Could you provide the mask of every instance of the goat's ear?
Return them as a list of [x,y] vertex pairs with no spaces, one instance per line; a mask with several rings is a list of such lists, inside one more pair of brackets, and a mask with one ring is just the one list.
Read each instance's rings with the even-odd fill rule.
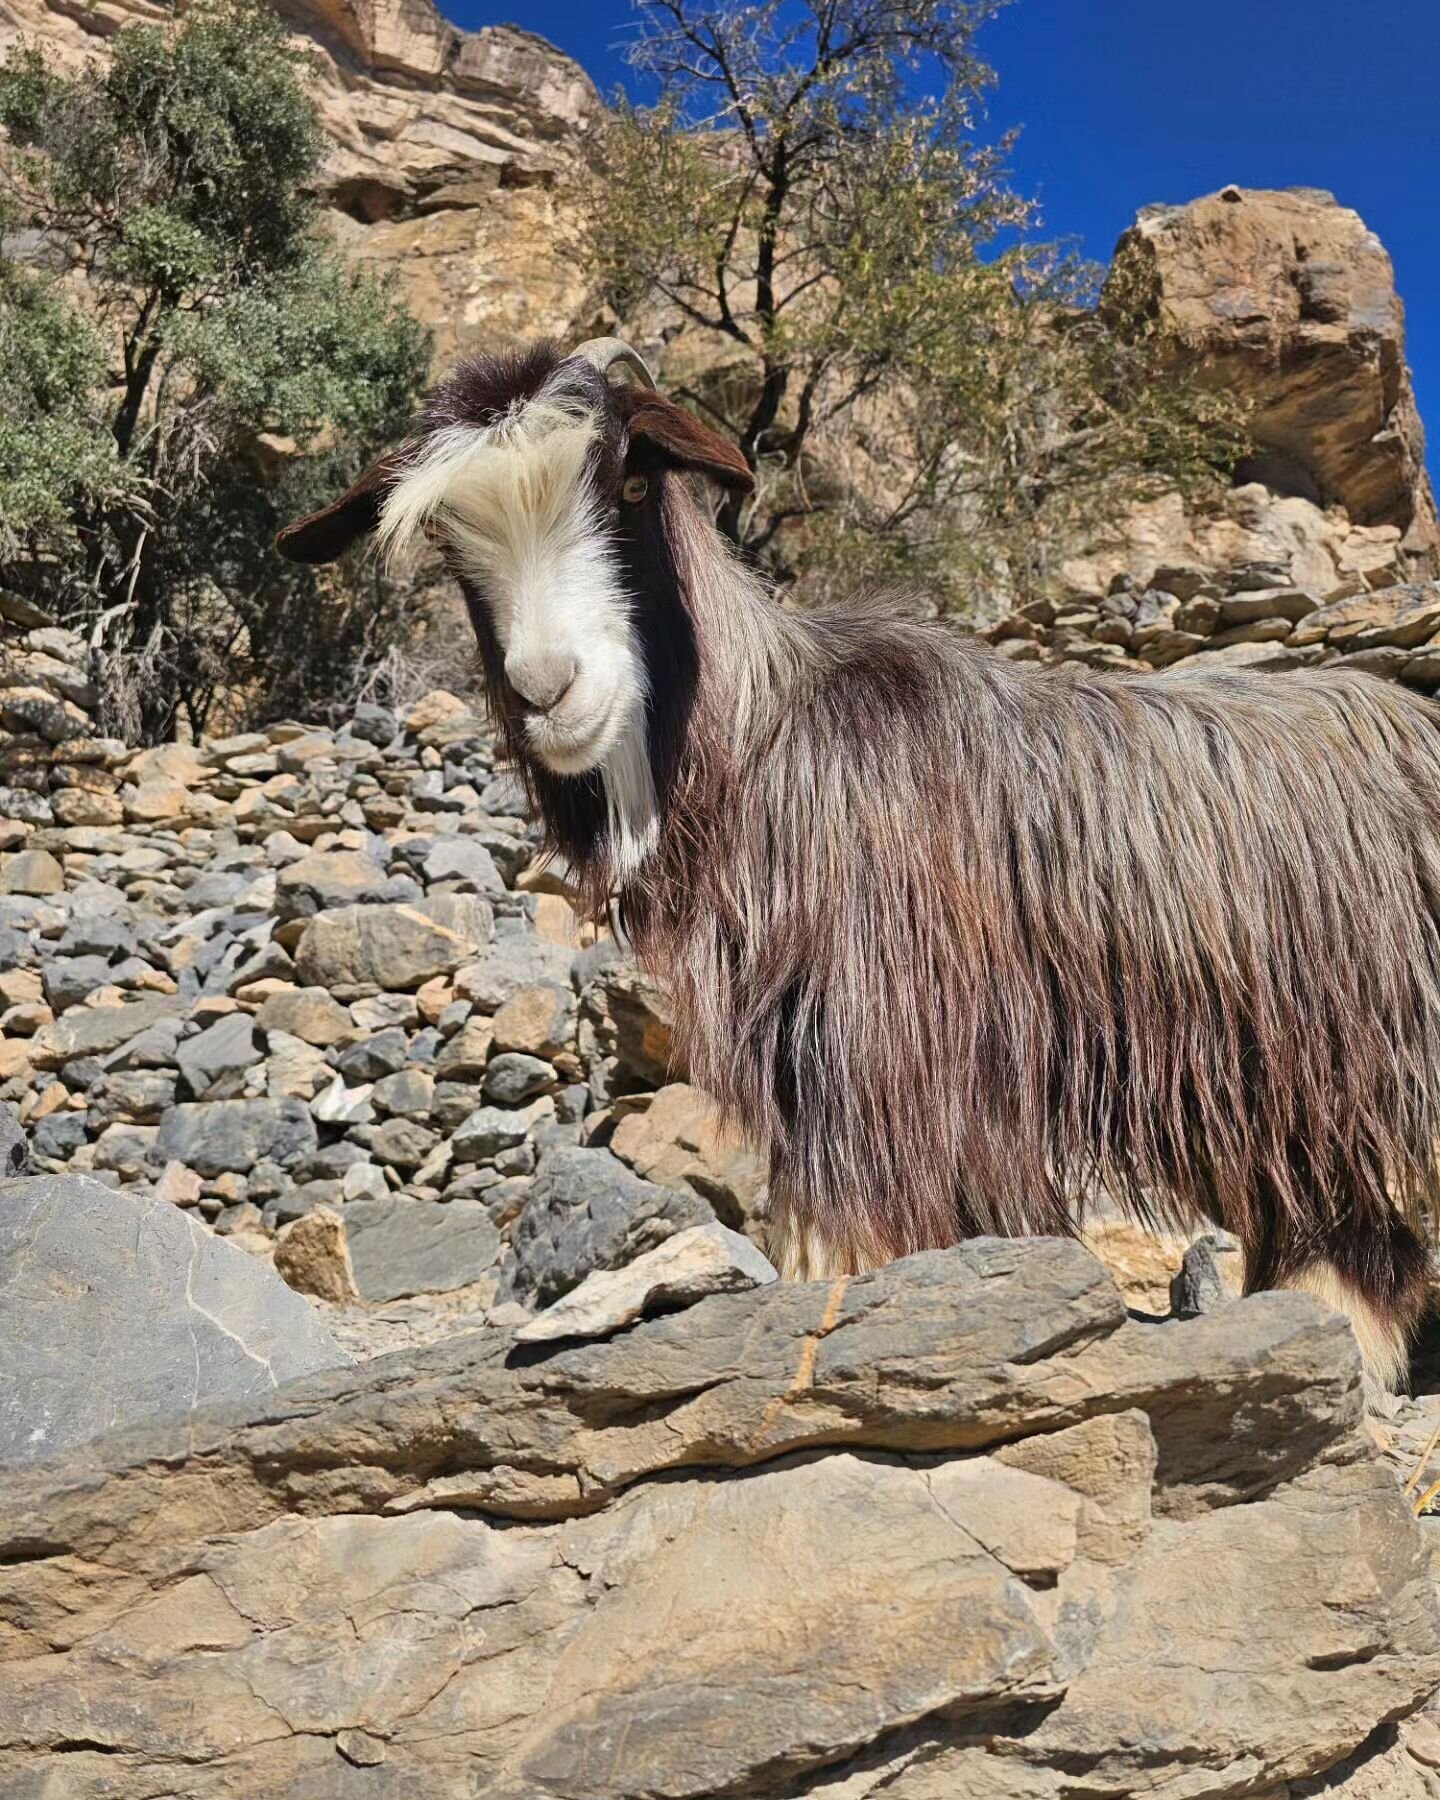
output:
[[741,493],[753,490],[754,477],[742,453],[734,444],[696,419],[680,406],[654,391],[631,388],[622,391],[631,439],[652,447],[668,465],[699,472],[727,488]]
[[359,537],[376,529],[389,485],[397,477],[407,457],[408,445],[385,454],[362,473],[346,492],[327,506],[283,528],[274,540],[277,551],[291,561],[310,564],[335,562]]

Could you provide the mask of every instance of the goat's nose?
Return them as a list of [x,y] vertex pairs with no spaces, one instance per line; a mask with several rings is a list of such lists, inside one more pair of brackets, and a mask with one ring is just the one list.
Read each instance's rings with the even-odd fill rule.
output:
[[507,679],[516,692],[538,710],[547,712],[556,705],[574,681],[578,665],[573,657],[562,653],[507,658],[505,666]]

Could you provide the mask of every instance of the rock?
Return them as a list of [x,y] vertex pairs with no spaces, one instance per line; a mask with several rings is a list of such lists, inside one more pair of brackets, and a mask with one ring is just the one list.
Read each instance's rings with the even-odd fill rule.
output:
[[336,1305],[356,1304],[361,1298],[350,1259],[345,1224],[339,1213],[325,1207],[316,1207],[282,1228],[274,1253],[274,1270],[292,1289]]
[[352,906],[317,914],[306,927],[296,953],[296,967],[303,983],[337,992],[411,990],[434,975],[450,973],[472,959],[489,941],[493,930],[491,910],[485,900],[463,895],[443,895],[410,904]]
[[372,1081],[401,1070],[407,1062],[409,1044],[405,1031],[399,1026],[388,1026],[349,1048],[339,1059],[339,1068],[346,1077],[353,1080]]
[[469,710],[462,700],[445,690],[436,689],[425,694],[411,706],[404,719],[404,731],[411,736],[417,736],[435,725],[466,718]]
[[473,839],[456,835],[437,837],[424,856],[422,867],[427,884],[442,882],[454,885],[458,891],[494,896],[504,892],[504,883],[489,852]]
[[181,1043],[177,1053],[179,1065],[190,1091],[198,1099],[203,1099],[213,1086],[250,1071],[260,1058],[251,1016],[241,1013],[233,1013],[222,1017],[195,1036]]
[[[1170,1284],[1171,1311],[1180,1319],[1220,1310],[1239,1290],[1242,1279],[1237,1244],[1213,1234],[1204,1234],[1188,1247]],[[1229,1284],[1221,1265],[1224,1257],[1230,1277]]]
[[412,1118],[393,1117],[378,1125],[358,1127],[351,1135],[364,1145],[377,1162],[411,1173],[423,1164],[439,1142],[438,1135]]
[[567,988],[573,955],[566,947],[545,944],[526,934],[499,937],[482,959],[462,966],[455,973],[456,992],[484,1012],[495,1013],[521,990],[544,983]]
[[1440,589],[1422,585],[1395,587],[1351,599],[1342,600],[1316,610],[1297,627],[1292,640],[1296,645],[1330,642],[1340,649],[1361,650],[1384,645],[1414,649],[1440,631]]
[[377,1109],[383,1113],[411,1119],[423,1119],[429,1115],[434,1099],[434,1078],[427,1072],[417,1068],[403,1068],[375,1082],[372,1097]]
[[31,1179],[0,1192],[0,1281],[6,1297],[0,1320],[7,1379],[0,1393],[0,1466],[37,1461],[144,1419],[180,1415],[223,1401],[251,1401],[293,1377],[347,1361],[311,1309],[254,1259],[216,1239],[181,1209],[70,1176]]
[[178,1160],[204,1176],[217,1176],[226,1171],[244,1172],[263,1158],[284,1165],[313,1150],[318,1140],[310,1111],[295,1098],[271,1099],[267,1098],[177,1105],[162,1120],[157,1148],[162,1158]]
[[657,1310],[688,1306],[712,1294],[740,1291],[778,1279],[776,1270],[748,1240],[717,1222],[682,1230],[617,1271],[596,1270],[516,1332],[517,1342],[537,1342],[563,1338],[588,1339],[606,1336]]
[[[74,1790],[78,1777],[122,1800],[174,1789],[176,1757],[195,1800],[246,1793],[551,1794],[615,1800],[744,1793],[1048,1800],[1130,1794],[1240,1800],[1386,1756],[1440,1677],[1440,1628],[1419,1529],[1357,1425],[1359,1361],[1343,1324],[1303,1295],[1260,1295],[1215,1320],[1145,1326],[1129,1320],[1100,1268],[1073,1244],[987,1240],[845,1281],[716,1295],[598,1341],[528,1344],[496,1325],[316,1376],[249,1407],[146,1428],[5,1481],[0,1517],[10,1661],[0,1691],[0,1778]],[[1202,1449],[1231,1480],[1195,1487]]]
[[[693,1193],[663,1188],[638,1178],[606,1150],[556,1149],[546,1155],[514,1232],[511,1257],[502,1270],[500,1297],[541,1309],[571,1290],[594,1270],[617,1269],[682,1229],[714,1221],[712,1209]],[[462,1160],[478,1160],[467,1155],[457,1133],[455,1154]]]
[[30,1173],[32,1165],[29,1144],[12,1107],[0,1103],[0,1182],[8,1181]]
[[492,1267],[499,1249],[499,1233],[480,1202],[456,1200],[443,1206],[391,1195],[381,1199],[357,1199],[346,1204],[343,1217],[354,1278],[362,1301],[379,1304],[409,1295],[446,1292],[474,1283]]
[[524,1109],[487,1106],[473,1110],[454,1133],[452,1147],[457,1160],[467,1162],[480,1162],[492,1159],[500,1153],[523,1144],[541,1121],[554,1116],[553,1099],[543,1097]]
[[613,1057],[626,1082],[658,1087],[685,1076],[677,1058],[670,1003],[654,982],[626,962],[609,965],[583,990],[582,1007],[597,1055]]
[[322,911],[339,909],[368,902],[413,901],[420,897],[415,885],[407,880],[393,878],[369,856],[357,852],[331,851],[311,853],[283,869],[276,883],[275,914],[280,921],[309,918]]
[[1423,438],[1405,359],[1402,312],[1386,251],[1357,214],[1315,189],[1268,191],[1232,188],[1179,207],[1147,207],[1118,246],[1109,291],[1134,281],[1152,298],[1162,324],[1202,358],[1207,377],[1249,397],[1256,406],[1248,426],[1264,454],[1264,477],[1323,505],[1338,501],[1360,525],[1391,524],[1423,551],[1432,550],[1439,534],[1423,459]]
[[0,890],[6,893],[39,896],[55,895],[65,892],[64,869],[54,856],[42,848],[18,852],[0,864]]
[[487,1098],[503,1106],[517,1106],[543,1089],[554,1084],[555,1070],[552,1064],[533,1056],[507,1051],[493,1058],[484,1072],[483,1090]]
[[446,1081],[473,1080],[483,1075],[492,1051],[495,1030],[491,1020],[480,1016],[471,1016],[444,1044],[437,1055],[435,1069],[437,1078]]
[[609,1148],[644,1178],[663,1186],[690,1189],[709,1203],[722,1223],[743,1230],[758,1213],[767,1175],[761,1156],[735,1133],[724,1129],[716,1107],[696,1089],[677,1082],[661,1089],[647,1109],[626,1115],[616,1127]]
[[553,983],[542,983],[522,988],[515,992],[496,1013],[493,1020],[494,1046],[497,1051],[522,1053],[537,1058],[552,1058],[564,1052],[574,1041],[575,999],[569,988]]
[[124,1004],[73,1008],[35,1034],[30,1046],[34,1066],[43,1070],[60,1069],[74,1059],[113,1053],[162,1023],[171,1021],[178,1008],[171,996],[144,996]]

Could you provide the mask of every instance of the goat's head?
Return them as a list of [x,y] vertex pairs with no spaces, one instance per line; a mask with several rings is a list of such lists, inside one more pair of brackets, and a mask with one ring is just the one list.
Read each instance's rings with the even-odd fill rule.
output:
[[[463,363],[432,392],[415,435],[368,470],[335,503],[281,531],[277,547],[290,559],[314,563],[335,560],[361,535],[374,532],[382,549],[399,551],[423,534],[435,541],[466,594],[491,686],[514,746],[555,777],[580,777],[646,756],[646,711],[655,672],[651,640],[664,627],[644,613],[656,604],[653,580],[665,483],[678,472],[695,472],[743,492],[753,481],[740,451],[659,393],[637,353],[616,339],[598,339],[569,354],[549,344]],[[623,370],[637,379],[620,386],[610,378]]]

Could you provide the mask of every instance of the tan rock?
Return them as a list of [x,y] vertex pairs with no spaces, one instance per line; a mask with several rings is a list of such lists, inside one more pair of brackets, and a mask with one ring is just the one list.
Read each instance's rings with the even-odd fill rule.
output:
[[156,1198],[184,1207],[196,1206],[201,1196],[202,1184],[200,1176],[181,1162],[173,1159],[167,1162],[154,1190]]
[[1317,189],[1270,191],[1229,187],[1182,207],[1147,207],[1117,248],[1111,291],[1130,278],[1155,298],[1161,320],[1204,361],[1206,375],[1253,398],[1262,477],[1312,499],[1324,506],[1338,501],[1356,524],[1395,526],[1419,552],[1433,553],[1440,538],[1423,457],[1423,436],[1405,363],[1403,315],[1389,257],[1360,216]]
[[63,826],[112,826],[121,824],[125,817],[123,804],[116,794],[92,791],[77,787],[68,787],[56,791],[51,797],[51,805],[57,823]]
[[447,690],[432,690],[415,702],[406,714],[403,728],[414,737],[434,725],[465,716],[469,710],[465,703]]
[[355,1040],[357,1030],[348,1011],[324,989],[319,987],[297,988],[287,985],[275,989],[263,1001],[256,1015],[256,1022],[263,1031],[281,1033],[321,1048]]
[[762,1157],[743,1138],[723,1125],[715,1105],[697,1089],[676,1082],[658,1091],[649,1107],[620,1119],[609,1147],[643,1177],[666,1187],[688,1188],[709,1201],[723,1222],[742,1230],[754,1220],[767,1178]]
[[574,1034],[574,996],[555,983],[538,983],[521,989],[493,1017],[493,1046],[498,1051],[516,1051],[551,1060],[571,1045]]
[[283,1228],[275,1245],[274,1262],[276,1270],[295,1291],[338,1305],[351,1305],[359,1302],[359,1292],[351,1265],[344,1222],[339,1213],[324,1207],[315,1209]]
[[0,892],[41,897],[63,893],[66,889],[63,865],[49,852],[41,848],[20,852],[6,859],[0,867]]
[[125,819],[132,823],[170,824],[184,818],[190,810],[190,794],[186,787],[172,780],[155,778],[145,780],[140,785],[128,784],[121,789],[120,798]]

